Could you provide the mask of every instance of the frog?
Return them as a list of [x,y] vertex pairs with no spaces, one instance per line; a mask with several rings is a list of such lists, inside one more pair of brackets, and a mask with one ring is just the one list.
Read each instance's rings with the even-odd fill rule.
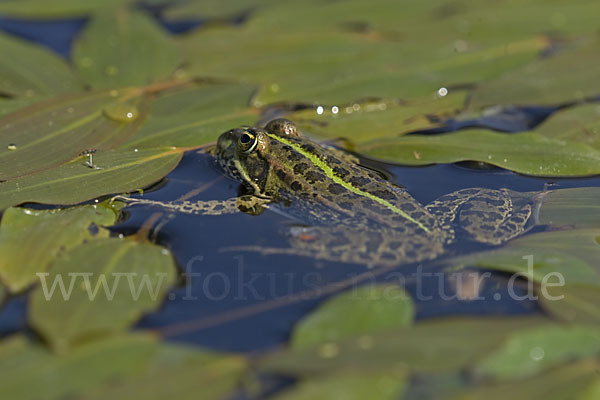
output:
[[238,250],[256,251],[265,254],[290,254],[309,257],[314,259],[386,267],[437,259],[459,238],[487,245],[500,245],[527,232],[535,223],[539,202],[532,195],[507,189],[469,188],[446,194],[427,204],[421,204],[403,187],[392,183],[376,171],[362,165],[358,157],[334,146],[317,142],[303,135],[292,121],[280,117],[263,126],[244,126],[226,131],[220,135],[216,143],[209,151],[226,176],[240,183],[240,189],[237,196],[224,200],[161,202],[141,198],[121,197],[130,203],[157,206],[177,212],[192,214],[213,215],[241,212],[258,216],[268,209],[282,214],[291,222],[284,233],[289,247],[236,246]]

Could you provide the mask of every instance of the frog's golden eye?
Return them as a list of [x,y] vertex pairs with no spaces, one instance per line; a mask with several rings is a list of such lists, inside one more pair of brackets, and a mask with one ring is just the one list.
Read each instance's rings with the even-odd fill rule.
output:
[[238,143],[239,147],[241,151],[245,153],[249,153],[253,151],[256,147],[258,142],[257,137],[254,133],[250,131],[246,131],[239,136]]

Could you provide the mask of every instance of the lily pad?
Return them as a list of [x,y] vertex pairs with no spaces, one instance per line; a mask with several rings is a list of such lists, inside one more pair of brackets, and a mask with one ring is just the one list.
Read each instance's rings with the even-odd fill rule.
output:
[[540,176],[588,176],[600,173],[600,151],[583,143],[569,142],[548,138],[534,132],[529,132],[511,135],[484,130],[466,130],[442,135],[415,135],[371,141],[358,146],[357,151],[383,160],[406,165],[424,165],[436,163],[450,163],[462,161],[480,161],[524,174]]
[[[29,97],[38,96],[53,95],[81,90],[82,86],[65,61],[48,50],[36,44],[5,34],[0,34],[0,53],[8,56],[0,58],[0,95],[19,96],[25,96]],[[0,2],[0,14],[2,8],[7,2]],[[24,2],[16,1],[14,3],[22,4]]]
[[88,0],[84,1],[76,0],[53,0],[50,2],[43,0],[3,0],[0,4],[0,14],[7,16],[22,18],[63,18],[84,16],[102,9],[133,3],[135,0]]
[[10,208],[4,211],[0,226],[0,277],[12,292],[19,292],[38,280],[36,273],[44,273],[59,254],[72,248],[87,240],[94,238],[108,237],[108,231],[100,227],[112,225],[116,221],[117,213],[106,203],[85,206],[62,210],[34,210],[22,208]]
[[157,22],[145,13],[120,9],[114,12],[99,13],[94,15],[75,44],[73,52],[73,61],[81,76],[94,88],[111,88],[134,85],[147,85],[154,82],[167,79],[171,77],[181,62],[180,56],[167,33],[159,26]]
[[600,227],[600,204],[597,199],[600,199],[600,188],[596,187],[584,187],[582,188],[575,188],[555,190],[549,192],[545,195],[540,212],[539,223],[557,227],[564,226],[568,227],[591,228]]
[[379,374],[341,374],[318,379],[314,379],[302,382],[296,386],[274,397],[273,400],[325,400],[334,399],[357,400],[367,399],[390,400],[396,400],[402,398],[402,393],[405,389],[407,385],[405,372],[401,369],[397,372],[383,372]]
[[65,96],[38,103],[6,116],[0,120],[0,180],[13,179],[58,166],[75,158],[86,150],[110,149],[123,142],[138,129],[144,118],[144,111],[142,92],[136,89],[127,89],[119,91],[104,91]]
[[175,266],[171,254],[158,246],[125,239],[107,238],[87,242],[63,254],[55,262],[49,274],[40,277],[41,283],[31,294],[29,319],[32,326],[38,332],[59,352],[63,352],[76,343],[98,335],[122,331],[136,321],[143,313],[156,309],[161,303],[166,292],[175,280]]
[[410,298],[401,288],[393,286],[367,286],[354,290],[350,290],[331,299],[326,302],[304,319],[295,328],[291,340],[292,348],[299,349],[313,347],[319,344],[337,341],[350,337],[369,334],[383,330],[410,325],[414,317],[414,307]]
[[255,90],[255,86],[245,85],[215,85],[213,86],[197,87],[165,93],[152,101],[148,119],[140,130],[123,145],[127,148],[171,146],[186,147],[197,146],[205,144],[216,139],[220,133],[241,125],[252,125],[258,117],[258,110],[249,107],[250,98]]
[[478,363],[476,370],[480,373],[492,376],[497,379],[501,380],[513,378],[525,378],[564,362],[584,358],[593,358],[600,350],[600,329],[593,327],[573,326],[567,327],[557,326],[553,327],[535,328],[518,332],[510,336],[502,347]]
[[171,171],[179,162],[182,156],[183,150],[171,148],[158,148],[160,149],[98,151],[93,158],[95,169],[85,164],[87,157],[78,159],[54,169],[6,182],[0,183],[0,210],[8,207],[26,202],[32,202],[67,205],[75,204],[108,194],[128,192],[143,188],[159,180]]

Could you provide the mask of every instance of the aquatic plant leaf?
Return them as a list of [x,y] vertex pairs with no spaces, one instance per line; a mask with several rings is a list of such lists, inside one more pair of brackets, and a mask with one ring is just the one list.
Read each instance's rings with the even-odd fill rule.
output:
[[546,224],[556,227],[563,226],[583,228],[591,228],[600,227],[600,204],[597,199],[600,199],[600,188],[596,187],[584,187],[555,190],[551,191],[544,195],[543,204],[540,211],[539,220],[539,224]]
[[16,98],[0,98],[0,118],[6,115],[28,106],[37,102],[45,99],[45,97],[20,97]]
[[118,212],[105,202],[97,205],[90,205],[61,210],[57,209],[49,210],[35,210],[23,208],[10,208],[4,211],[0,225],[0,277],[12,293],[21,291],[39,279],[36,273],[44,273],[59,254],[72,248],[89,239],[108,237],[108,231],[100,227],[112,225],[116,220]]
[[[0,95],[9,96],[18,96],[27,97],[53,95],[81,90],[82,86],[78,79],[65,61],[47,49],[38,45],[16,37],[5,34],[0,34],[0,54],[6,55],[0,58]],[[0,13],[3,5],[7,2],[0,2]]]
[[543,326],[547,319],[535,317],[515,318],[454,318],[423,321],[411,327],[398,328],[337,342],[331,342],[309,349],[294,349],[270,355],[258,363],[262,370],[297,376],[320,376],[341,370],[367,372],[384,371],[401,366],[405,366],[416,372],[441,372],[455,371],[470,365],[484,355],[498,348],[511,332],[528,327]]
[[98,151],[93,158],[95,168],[91,168],[85,164],[87,157],[78,159],[54,169],[10,181],[0,183],[0,210],[8,207],[26,202],[34,202],[48,204],[70,205],[75,204],[101,196],[109,194],[128,192],[144,188],[159,180],[175,168],[182,156],[184,150],[169,148],[157,148],[159,149]]
[[199,146],[215,140],[222,132],[241,125],[254,125],[259,111],[249,107],[250,97],[255,90],[255,86],[243,85],[214,85],[204,87],[196,87],[165,93],[152,101],[149,116],[143,127],[122,146],[126,148],[172,146],[184,147]]
[[280,1],[274,0],[241,0],[231,1],[209,0],[202,1],[182,2],[174,5],[165,10],[164,15],[166,19],[174,21],[183,19],[188,20],[192,18],[200,20],[213,19],[220,19],[236,17],[244,13],[249,12],[256,11],[256,9],[277,4]]
[[526,379],[508,381],[495,384],[483,385],[473,389],[467,389],[455,396],[449,398],[453,400],[476,400],[480,399],[493,400],[501,400],[505,399],[520,400],[540,399],[555,400],[573,399],[578,400],[591,400],[597,397],[589,397],[591,390],[598,387],[599,381],[597,371],[599,367],[598,362],[594,360],[583,360],[552,369],[545,373]]
[[542,308],[548,313],[554,317],[563,321],[571,323],[593,324],[600,325],[600,310],[598,306],[600,303],[600,288],[592,283],[589,285],[569,285],[547,288],[547,295],[539,297],[539,301]]
[[126,5],[134,2],[134,0],[53,0],[49,2],[46,0],[4,0],[0,2],[0,14],[6,16],[22,18],[64,18],[85,16],[102,9],[115,7],[121,5]]
[[547,137],[562,140],[583,143],[600,150],[600,106],[596,103],[590,103],[575,106],[555,112],[543,123],[539,126],[535,128],[535,131]]
[[101,400],[109,398],[115,400],[174,398],[182,400],[194,400],[200,398],[204,400],[217,400],[230,397],[238,387],[242,373],[247,369],[248,361],[241,356],[218,353],[197,348],[173,345],[162,345],[158,350],[153,360],[147,364],[142,371],[126,380],[116,381],[99,388],[82,393],[81,400]]
[[600,84],[597,78],[597,72],[588,66],[600,64],[600,40],[595,39],[583,45],[574,44],[570,49],[557,51],[548,57],[533,62],[513,71],[508,72],[501,77],[484,82],[475,89],[469,105],[473,108],[480,108],[491,105],[500,104],[520,104],[551,105],[573,101],[577,101],[596,96],[600,93]]
[[565,362],[583,358],[593,358],[600,350],[600,331],[599,327],[573,326],[553,326],[555,327],[534,328],[520,331],[509,336],[503,346],[477,363],[475,369],[478,373],[490,376],[498,380],[529,377],[541,371]]
[[161,303],[166,292],[175,280],[175,266],[172,256],[168,251],[150,243],[142,243],[127,239],[107,238],[87,242],[63,254],[54,262],[50,273],[40,278],[40,284],[31,294],[29,320],[31,326],[47,340],[56,351],[63,352],[76,343],[99,335],[118,332],[124,330],[137,320],[143,313],[156,309]]
[[568,142],[548,138],[534,132],[529,132],[511,135],[484,130],[465,130],[441,135],[413,135],[394,138],[375,140],[357,146],[357,151],[383,160],[406,165],[424,165],[436,163],[450,163],[469,160],[484,162],[524,174],[542,176],[586,176],[600,173],[600,151],[582,143]]
[[412,323],[414,316],[414,306],[411,299],[401,288],[389,285],[369,286],[353,289],[329,299],[316,310],[303,319],[295,328],[293,332],[290,345],[295,349],[309,348],[324,343],[338,341],[350,337],[369,334],[396,327],[407,326]]
[[[37,103],[0,118],[0,181],[13,179],[58,166],[79,156],[83,151],[113,148],[127,139],[143,123],[145,112],[141,90],[136,89],[126,89],[119,91],[103,91],[64,96]],[[121,108],[120,114],[114,111],[117,107]]]
[[334,106],[335,114],[330,107],[312,108],[297,111],[285,116],[292,120],[306,133],[313,134],[319,137],[336,138],[344,138],[349,140],[353,143],[358,143],[377,138],[396,136],[407,132],[438,127],[447,119],[451,117],[462,108],[466,95],[465,91],[456,90],[443,97],[429,96],[423,99],[408,101],[402,101],[386,100],[357,102],[346,105]]
[[170,78],[180,64],[180,56],[170,37],[151,17],[144,13],[120,9],[114,12],[100,13],[94,15],[75,44],[73,51],[73,61],[78,71],[85,81],[94,88],[109,88],[138,85],[142,86]]
[[600,286],[600,272],[597,261],[600,257],[600,243],[598,239],[600,231],[592,229],[575,229],[544,232],[528,235],[512,240],[501,248],[483,252],[452,258],[449,262],[454,264],[473,265],[489,269],[517,273],[521,276],[539,283],[546,283],[547,287],[560,284],[562,279],[566,285],[578,284]]
[[405,389],[407,384],[405,371],[401,369],[397,371],[382,372],[378,374],[345,374],[341,373],[323,378],[319,379],[313,379],[302,381],[295,386],[272,398],[274,400],[325,400],[338,398],[349,400],[375,399],[386,400],[394,400],[402,398],[401,395]]

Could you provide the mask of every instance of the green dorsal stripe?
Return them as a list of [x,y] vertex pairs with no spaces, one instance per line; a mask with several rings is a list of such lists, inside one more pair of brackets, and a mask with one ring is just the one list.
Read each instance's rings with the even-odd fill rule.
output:
[[385,200],[354,186],[337,175],[329,165],[324,162],[316,155],[304,149],[299,145],[288,140],[288,139],[270,133],[266,133],[269,137],[293,148],[299,153],[306,157],[315,165],[319,168],[332,180],[346,189],[360,196],[366,197],[382,205],[411,222],[416,224],[425,231],[429,233],[429,229],[420,222],[411,217],[407,213]]

